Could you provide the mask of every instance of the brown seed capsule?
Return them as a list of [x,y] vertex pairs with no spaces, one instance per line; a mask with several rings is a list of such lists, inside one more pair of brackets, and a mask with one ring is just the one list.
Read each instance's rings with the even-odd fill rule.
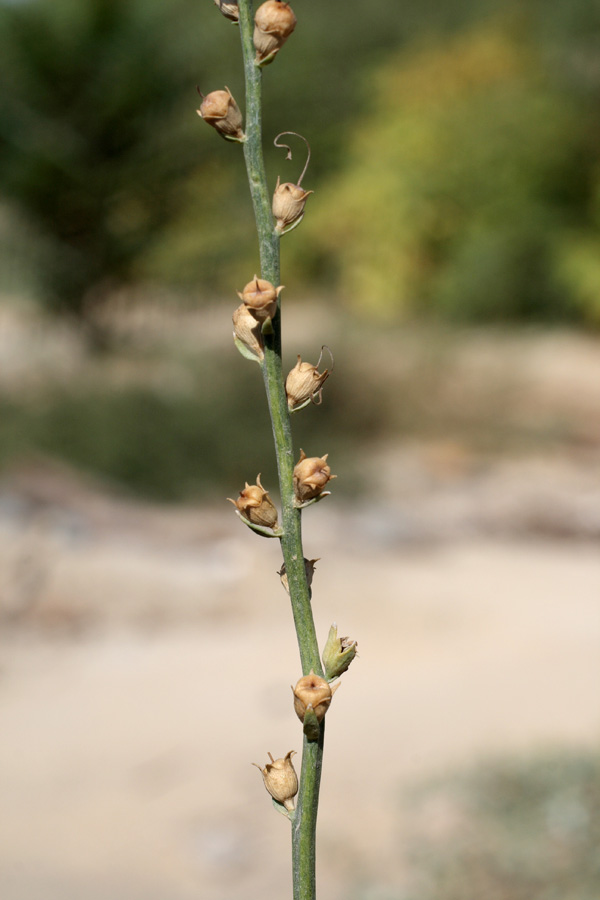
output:
[[297,21],[295,14],[289,5],[281,0],[267,0],[257,10],[255,16],[255,25],[253,39],[256,52],[256,62],[260,64],[271,62],[295,28]]
[[[320,558],[318,558],[311,560],[304,558],[305,571],[309,588],[311,587],[316,564]],[[282,584],[287,593],[289,594],[289,586],[285,563],[283,563],[278,573]]]
[[338,684],[332,688],[326,680],[318,676],[311,670],[308,676],[302,677],[292,689],[294,697],[294,709],[299,719],[303,722],[307,711],[313,709],[319,723],[323,720]]
[[286,229],[295,224],[299,224],[304,214],[304,208],[308,197],[314,191],[306,191],[298,185],[290,183],[280,183],[279,176],[273,196],[272,209],[273,215],[276,220],[275,230],[280,234]]
[[296,500],[301,503],[318,497],[323,491],[327,483],[337,476],[331,475],[331,471],[327,463],[328,453],[321,458],[307,458],[305,453],[301,449],[299,461],[293,469],[293,481]]
[[265,786],[270,795],[278,802],[284,805],[289,812],[294,809],[293,797],[298,793],[298,779],[291,758],[296,751],[289,751],[284,758],[274,760],[272,754],[268,753],[271,762],[266,764],[264,768],[257,764],[253,763],[262,773]]
[[234,338],[242,343],[252,355],[262,360],[264,357],[264,345],[259,323],[243,302],[233,313],[232,318],[234,329]]
[[245,488],[241,491],[237,500],[228,499],[247,520],[256,525],[276,529],[278,517],[277,510],[261,483],[259,473],[256,485],[249,485],[246,481]]
[[239,21],[239,8],[237,0],[213,0],[224,16],[232,21],[237,22]]
[[200,108],[196,113],[218,131],[225,138],[239,141],[246,140],[242,127],[243,121],[241,112],[227,86],[224,90],[214,91],[205,96],[201,94],[203,100]]
[[[285,386],[289,409],[293,410],[303,405],[310,400],[320,403],[322,398],[322,385],[329,376],[330,371],[326,369],[319,374],[317,366],[302,361],[298,354],[296,366],[289,373],[286,379]],[[314,398],[318,396],[318,401]]]
[[280,293],[283,289],[283,285],[276,288],[269,282],[260,278],[255,275],[253,280],[244,287],[243,292],[238,292],[238,295],[255,319],[260,322],[264,322],[267,319],[274,317],[277,309],[277,300]]

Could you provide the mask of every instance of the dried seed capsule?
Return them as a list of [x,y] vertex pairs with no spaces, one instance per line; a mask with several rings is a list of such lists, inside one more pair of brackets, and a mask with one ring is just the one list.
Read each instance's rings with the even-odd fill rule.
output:
[[[318,558],[311,560],[304,558],[304,563],[308,587],[311,587],[316,564],[320,558]],[[285,563],[283,563],[278,573],[282,584],[287,593],[289,594],[289,586]]]
[[257,10],[255,16],[255,25],[253,39],[256,52],[256,61],[260,66],[271,62],[295,28],[297,21],[295,14],[289,5],[281,0],[267,0]]
[[326,680],[318,676],[311,670],[308,676],[303,676],[292,689],[294,697],[294,709],[299,719],[303,722],[308,711],[313,710],[318,722],[322,721],[329,707],[337,685],[332,688]]
[[337,627],[334,622],[330,629],[327,641],[323,650],[322,658],[324,665],[326,678],[330,680],[339,676],[347,670],[357,653],[357,642],[347,637],[338,638]]
[[224,16],[232,21],[237,22],[239,21],[239,8],[237,0],[213,0]]
[[256,485],[249,485],[246,481],[245,488],[241,491],[237,500],[227,498],[248,521],[256,525],[263,527],[275,529],[277,525],[278,516],[276,508],[261,483],[259,473]]
[[303,217],[307,198],[314,191],[305,191],[301,186],[290,183],[281,184],[278,176],[272,203],[272,211],[276,221],[275,230],[280,234],[294,225],[299,223]]
[[327,462],[328,453],[321,458],[307,458],[305,453],[301,449],[299,461],[293,469],[293,481],[296,500],[300,503],[316,498],[322,493],[327,483],[337,476],[333,475]]
[[244,287],[243,292],[238,292],[238,295],[255,319],[261,323],[274,317],[277,309],[277,300],[281,291],[283,290],[283,286],[275,287],[269,282],[263,279],[260,279],[255,275],[253,280]]
[[252,356],[261,360],[264,358],[264,345],[259,323],[243,302],[233,313],[232,318],[234,329],[234,340],[238,341],[245,346]]
[[243,123],[241,111],[228,88],[214,91],[205,96],[201,94],[203,100],[200,108],[196,113],[227,139],[237,141],[245,141],[245,135],[242,127]]
[[274,760],[272,754],[268,753],[271,762],[266,764],[264,768],[257,764],[253,763],[262,773],[265,786],[270,795],[279,803],[283,804],[288,811],[294,810],[293,798],[298,793],[298,779],[291,758],[296,751],[289,751],[284,758]]
[[302,361],[298,354],[296,366],[289,373],[286,379],[285,386],[288,402],[288,407],[292,411],[302,406],[309,401],[317,402],[316,396],[320,404],[322,397],[322,387],[325,381],[329,377],[330,371],[326,369],[319,374],[317,366]]

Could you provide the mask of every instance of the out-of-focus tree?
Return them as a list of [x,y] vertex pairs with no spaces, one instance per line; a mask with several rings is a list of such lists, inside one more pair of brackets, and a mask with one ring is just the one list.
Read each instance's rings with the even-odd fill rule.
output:
[[[166,3],[151,0],[32,0],[15,4],[0,4],[0,177],[3,199],[28,221],[44,249],[42,283],[46,301],[54,309],[85,315],[107,292],[139,275],[139,260],[184,205],[186,177],[200,169],[207,149],[198,138],[199,129],[195,112],[195,83],[202,83],[220,48],[210,47],[199,26],[196,5],[177,0]],[[224,42],[238,39],[226,31]]]
[[369,87],[366,113],[349,135],[348,162],[337,180],[315,199],[312,220],[307,216],[306,239],[326,233],[341,292],[365,312],[434,311],[462,319],[556,318],[576,315],[579,299],[573,279],[582,269],[583,243],[576,241],[578,256],[572,250],[574,227],[592,235],[591,174],[600,157],[590,137],[588,100],[557,78],[548,56],[525,29],[497,21],[407,54],[397,55],[376,70]]

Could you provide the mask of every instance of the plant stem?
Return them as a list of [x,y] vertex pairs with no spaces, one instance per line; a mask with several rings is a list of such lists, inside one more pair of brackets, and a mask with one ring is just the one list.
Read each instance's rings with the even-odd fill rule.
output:
[[[264,334],[265,354],[262,369],[272,424],[279,478],[283,534],[281,542],[303,674],[308,674],[311,669],[318,675],[323,676],[305,568],[301,529],[301,511],[294,506],[293,472],[294,458],[290,419],[282,371],[281,346],[281,303],[273,322],[273,334]],[[263,157],[261,116],[262,106],[262,70],[254,63],[252,0],[239,0],[239,21],[244,61],[246,92],[246,137],[244,152],[258,235],[262,277],[277,287],[280,282],[279,237],[274,228]],[[323,747],[324,727],[322,722],[319,741],[309,741],[304,736],[301,776],[296,810],[292,825],[292,843],[294,900],[315,900],[315,849],[316,827]]]

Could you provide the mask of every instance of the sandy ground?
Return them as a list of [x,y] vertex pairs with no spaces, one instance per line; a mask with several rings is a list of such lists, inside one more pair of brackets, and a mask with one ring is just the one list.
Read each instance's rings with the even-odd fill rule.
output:
[[[0,892],[1,900],[189,900],[257,900],[290,896],[288,824],[272,808],[258,772],[249,764],[302,747],[299,726],[292,710],[290,686],[300,676],[287,598],[277,578],[278,548],[246,531],[228,511],[156,508],[114,499],[60,472],[22,473],[0,490],[2,636],[0,640]],[[324,503],[305,514],[306,553],[322,557],[315,578],[313,603],[318,632],[323,642],[332,621],[359,642],[360,658],[346,675],[329,713],[320,821],[319,876],[323,898],[397,897],[403,876],[402,835],[410,825],[402,814],[401,790],[420,780],[488,758],[597,744],[600,733],[600,516],[595,475],[554,461],[534,466],[499,466],[487,477],[454,482],[410,502],[347,511]]]

